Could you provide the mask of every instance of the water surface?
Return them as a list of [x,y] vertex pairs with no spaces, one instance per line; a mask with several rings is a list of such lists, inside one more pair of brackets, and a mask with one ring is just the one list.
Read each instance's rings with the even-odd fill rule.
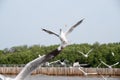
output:
[[[103,78],[99,77],[91,77],[85,76],[87,77],[74,76],[53,76],[39,75],[31,75],[33,76],[29,76],[25,79],[28,80],[105,80]],[[111,77],[107,78],[106,76],[107,80],[120,80],[120,77]]]

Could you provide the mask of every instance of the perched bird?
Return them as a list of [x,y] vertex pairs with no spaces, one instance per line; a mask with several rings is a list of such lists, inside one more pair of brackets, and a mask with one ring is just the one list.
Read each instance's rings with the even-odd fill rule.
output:
[[[49,30],[45,29],[42,28],[42,30],[50,34],[52,34],[60,38],[61,42],[61,44],[63,47],[66,46],[68,43],[68,41],[66,37],[69,33],[73,31],[73,29],[77,27],[78,25],[82,23],[84,19],[81,20],[74,25],[69,29],[67,30],[69,31],[63,32],[61,28],[60,30],[60,35],[53,32]],[[63,45],[64,43],[64,46]]]
[[85,57],[87,58],[89,54],[89,53],[93,51],[93,49],[90,49],[86,54],[80,51],[77,51],[80,53]]
[[73,62],[73,67],[80,67],[80,66],[79,62],[75,62],[74,64]]

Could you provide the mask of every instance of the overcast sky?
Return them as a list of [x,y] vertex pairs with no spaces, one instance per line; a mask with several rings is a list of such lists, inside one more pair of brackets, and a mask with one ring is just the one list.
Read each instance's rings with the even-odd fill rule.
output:
[[96,42],[96,41],[100,43],[120,42],[120,1],[118,0],[0,0],[0,49],[9,48],[14,46],[27,45],[33,45],[37,44],[44,45],[50,45],[59,44],[60,40],[56,37],[52,35],[50,35],[42,31],[41,28],[45,28],[57,32],[55,33],[59,33],[59,29],[62,28],[64,31],[68,29],[77,22],[83,18],[85,18],[85,19],[82,24],[77,27],[72,33],[68,35],[68,38],[71,44],[74,43],[78,44],[83,43],[88,43],[92,44]]

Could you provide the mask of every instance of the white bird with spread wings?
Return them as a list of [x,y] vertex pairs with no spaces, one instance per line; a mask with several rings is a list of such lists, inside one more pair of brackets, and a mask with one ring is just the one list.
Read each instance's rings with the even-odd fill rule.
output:
[[109,80],[107,79],[111,76],[108,76],[106,77],[101,74],[103,72],[99,72],[99,66],[103,63],[100,63],[97,67],[96,69],[99,76],[100,75],[101,76],[103,80]]
[[[61,28],[60,31],[60,35],[53,32],[49,30],[45,29],[42,28],[42,30],[50,34],[52,34],[60,38],[62,47],[64,43],[65,47],[68,43],[68,41],[66,37],[69,33],[73,31],[73,29],[77,27],[78,25],[82,23],[84,19],[83,19],[79,21],[69,29],[68,30],[68,31],[64,33]],[[65,44],[66,44],[66,45],[65,46]]]
[[66,64],[65,63],[60,61],[61,60],[57,60],[52,62],[47,62],[47,66],[50,66],[51,64],[58,63],[58,62],[62,65]]
[[116,64],[110,65],[109,65],[104,62],[100,59],[101,63],[102,63],[109,68],[113,68],[111,67],[118,65],[120,63],[118,62],[114,63]]
[[93,51],[93,49],[90,49],[86,54],[80,51],[77,51],[80,53],[85,57],[87,58],[89,54],[89,53]]
[[77,68],[86,76],[89,75],[93,75],[98,74],[96,72],[92,73],[88,73],[81,69],[81,67]]
[[62,48],[66,47],[68,43],[66,36],[68,34],[77,26],[81,23],[82,23],[83,19],[77,23],[73,26],[65,33],[62,32],[62,30],[60,30],[60,35],[57,34],[51,31],[45,29],[41,29],[44,31],[50,34],[53,34],[60,38],[61,42],[62,42],[60,46],[56,49],[49,53],[49,54],[41,56],[40,54],[39,57],[31,61],[25,65],[25,66],[19,74],[14,78],[10,78],[3,75],[0,75],[0,80],[23,80],[34,70],[43,63],[51,59],[61,52]]

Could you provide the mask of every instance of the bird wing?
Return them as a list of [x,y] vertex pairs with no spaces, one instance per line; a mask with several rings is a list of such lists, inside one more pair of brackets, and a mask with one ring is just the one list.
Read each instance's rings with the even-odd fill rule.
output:
[[43,29],[42,27],[42,30],[50,34],[53,34],[57,36],[58,38],[59,36],[59,35],[49,30]]
[[57,60],[57,61],[50,62],[50,64],[56,63],[60,61],[61,60]]
[[83,52],[79,51],[77,52],[81,53],[84,57],[85,55]]
[[119,64],[119,62],[116,63],[110,66],[115,66]]
[[72,33],[73,29],[83,22],[84,19],[81,20],[71,27],[65,34],[66,35],[68,35],[71,31]]
[[114,52],[112,52],[113,57],[114,56]]
[[78,69],[84,74],[88,74],[84,71],[83,71],[80,67]]
[[102,74],[101,77],[105,80],[107,80],[107,78],[105,78]]
[[44,57],[46,56],[41,56],[43,57],[39,57],[37,58],[32,61],[31,61],[28,63],[26,65],[22,70],[16,77],[15,80],[22,80],[26,77],[34,70],[39,66],[40,66],[40,63],[41,65],[46,58]]
[[102,63],[108,67],[110,66],[101,60],[101,64]]
[[87,52],[89,53],[86,53],[87,55],[92,51],[94,50],[92,49]]
[[101,64],[101,63],[97,66],[97,70]]

